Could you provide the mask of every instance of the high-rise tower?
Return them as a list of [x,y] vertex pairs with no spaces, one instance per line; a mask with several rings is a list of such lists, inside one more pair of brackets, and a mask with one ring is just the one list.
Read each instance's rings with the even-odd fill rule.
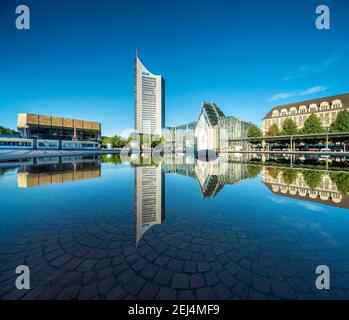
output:
[[135,62],[135,104],[134,117],[136,133],[150,135],[161,135],[161,130],[165,125],[165,79],[160,75],[155,75],[145,68],[144,66],[136,55]]

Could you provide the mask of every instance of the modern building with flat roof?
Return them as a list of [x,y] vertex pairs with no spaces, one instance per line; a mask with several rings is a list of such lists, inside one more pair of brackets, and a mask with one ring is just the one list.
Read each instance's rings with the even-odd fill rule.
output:
[[160,75],[154,75],[144,66],[137,56],[135,59],[135,96],[134,119],[134,127],[137,134],[154,135],[160,136],[162,134],[162,130],[165,126],[165,79]]
[[17,127],[23,138],[37,138],[42,139],[65,140],[96,141],[99,141],[101,136],[101,124],[98,122],[81,120],[51,116],[27,113],[18,114],[18,120]]
[[274,106],[266,115],[263,119],[263,123],[262,128],[263,134],[267,135],[270,127],[276,124],[281,131],[283,124],[286,119],[292,119],[297,125],[298,129],[302,129],[305,121],[311,114],[315,114],[320,120],[325,129],[330,127],[332,123],[336,118],[337,114],[342,110],[349,110],[349,93],[343,94],[293,103],[285,105]]

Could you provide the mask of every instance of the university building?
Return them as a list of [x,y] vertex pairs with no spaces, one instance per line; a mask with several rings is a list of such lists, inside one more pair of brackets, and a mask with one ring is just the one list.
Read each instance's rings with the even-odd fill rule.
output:
[[340,111],[349,109],[349,93],[338,95],[316,99],[293,103],[291,104],[276,106],[269,112],[266,115],[263,119],[262,130],[264,135],[267,135],[269,129],[272,125],[276,124],[281,131],[283,124],[286,119],[292,119],[297,125],[298,129],[303,129],[305,121],[311,114],[315,114],[320,120],[324,128],[328,129],[337,116]]
[[191,150],[201,151],[201,150],[224,151],[230,150],[235,147],[233,139],[247,137],[248,130],[252,123],[244,121],[236,117],[230,116],[226,116],[218,106],[213,102],[203,102],[199,116],[197,121],[171,128],[166,128],[165,134],[165,140],[170,147],[177,152],[187,152]]
[[[287,180],[286,182],[281,169],[280,171],[278,167],[263,167],[263,182],[272,193],[281,196],[323,204],[349,209],[349,194],[342,194],[338,189],[338,187],[331,177],[331,173],[327,171],[321,173],[321,177],[317,186],[309,186],[306,181],[304,172],[298,171],[296,172],[294,181],[290,184]],[[293,170],[292,168],[287,170]]]

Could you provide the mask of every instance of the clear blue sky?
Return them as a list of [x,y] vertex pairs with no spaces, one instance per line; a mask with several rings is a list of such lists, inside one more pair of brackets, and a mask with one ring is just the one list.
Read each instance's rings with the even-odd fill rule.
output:
[[[0,125],[15,128],[17,112],[30,112],[65,116],[101,121],[104,135],[119,133],[126,128],[133,127],[134,93],[134,59],[136,48],[144,65],[154,73],[163,75],[166,80],[166,125],[175,125],[196,120],[203,100],[215,101],[227,115],[235,115],[260,125],[262,117],[274,105],[340,93],[349,92],[348,74],[349,0],[324,1],[331,8],[331,31],[320,31],[315,28],[315,7],[324,2],[308,0],[257,1],[154,0],[150,1],[140,0],[109,1],[105,0],[29,0],[21,1],[1,0],[0,6]],[[28,5],[31,10],[31,31],[18,31],[15,27],[15,7],[19,2]]]

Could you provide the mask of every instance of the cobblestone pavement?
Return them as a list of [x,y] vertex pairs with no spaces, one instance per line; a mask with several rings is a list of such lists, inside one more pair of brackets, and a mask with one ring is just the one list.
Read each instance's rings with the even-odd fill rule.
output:
[[[319,299],[344,299],[349,297],[349,251],[321,231],[320,223],[312,223],[281,214],[265,223],[263,215],[259,219],[248,212],[233,211],[228,215],[218,208],[214,213],[208,207],[183,209],[167,208],[165,224],[153,226],[135,245],[135,228],[133,217],[121,210],[105,205],[103,212],[91,202],[88,215],[72,205],[69,212],[55,211],[48,213],[33,210],[31,215],[12,225],[8,224],[0,237],[0,299]],[[325,262],[331,269],[331,290],[318,291],[315,287],[315,267]],[[16,276],[14,269],[21,264],[29,265],[31,273],[31,290],[14,289]]]

